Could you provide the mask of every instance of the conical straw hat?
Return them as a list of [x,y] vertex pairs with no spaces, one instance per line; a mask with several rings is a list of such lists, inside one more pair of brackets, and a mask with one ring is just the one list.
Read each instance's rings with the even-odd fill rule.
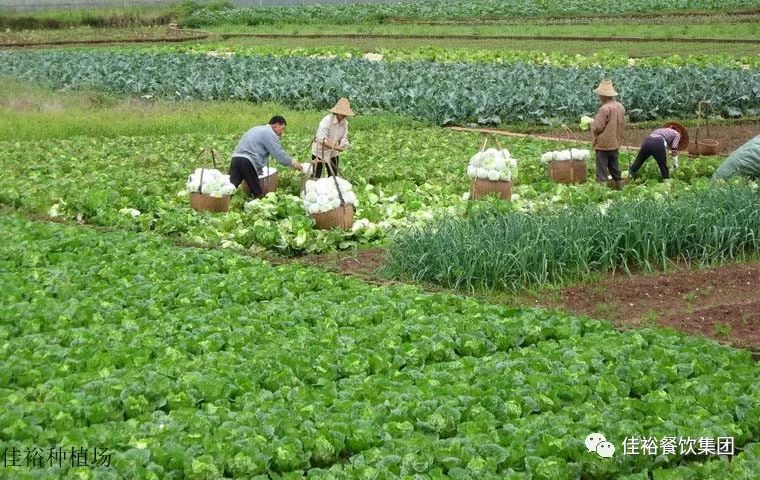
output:
[[340,98],[337,102],[335,106],[329,111],[335,114],[347,116],[353,116],[355,115],[350,106],[349,100],[346,98]]
[[606,79],[601,81],[599,85],[593,92],[601,96],[612,97],[618,96],[618,94],[614,88],[611,80]]

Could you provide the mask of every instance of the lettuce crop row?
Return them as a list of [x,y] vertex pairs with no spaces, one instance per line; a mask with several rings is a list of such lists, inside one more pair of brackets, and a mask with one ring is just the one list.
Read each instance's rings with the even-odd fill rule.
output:
[[[125,232],[101,233],[82,227],[35,222],[0,214],[0,303],[4,308],[0,327],[0,402],[0,439],[5,447],[84,445],[110,449],[111,467],[94,469],[62,467],[4,470],[17,478],[185,479],[232,478],[397,479],[569,479],[644,478],[649,471],[657,478],[715,478],[716,472],[736,478],[756,478],[760,470],[760,447],[750,442],[760,436],[760,370],[748,352],[721,347],[714,342],[657,330],[619,333],[607,323],[545,311],[518,310],[451,295],[427,295],[412,287],[371,287],[355,280],[297,266],[277,266],[215,250],[179,249],[153,237]],[[693,457],[620,456],[610,461],[588,453],[582,441],[590,431],[602,431],[618,446],[628,436],[734,437],[740,454],[731,461]]]
[[[481,136],[433,128],[352,130],[352,148],[341,158],[345,176],[353,183],[359,200],[355,228],[348,232],[315,230],[299,201],[299,179],[289,171],[282,171],[280,190],[244,210],[242,194],[236,194],[230,213],[214,215],[194,212],[189,208],[185,184],[188,175],[199,166],[211,167],[209,159],[200,164],[192,163],[200,147],[213,146],[221,153],[221,167],[224,171],[238,136],[209,136],[191,135],[108,138],[79,138],[41,142],[0,142],[0,167],[6,174],[0,177],[0,203],[24,211],[130,230],[151,231],[192,242],[258,250],[269,249],[287,254],[310,253],[382,242],[389,232],[426,221],[441,215],[462,217],[480,208],[462,197],[470,189],[466,171],[468,160],[478,148]],[[652,180],[630,185],[620,192],[592,183],[576,186],[555,185],[548,180],[545,166],[538,161],[542,152],[557,148],[556,144],[518,138],[505,144],[518,161],[519,175],[512,202],[500,204],[485,201],[483,208],[504,210],[551,211],[571,205],[599,204],[626,198],[662,198],[704,186],[720,160],[714,157],[685,162],[671,183],[658,183],[655,163],[651,161],[640,174]],[[312,132],[292,130],[282,140],[290,152],[302,152]],[[623,166],[632,160],[626,151],[622,153]]]
[[347,96],[361,113],[388,111],[441,124],[475,121],[479,123],[542,122],[577,119],[582,114],[595,112],[598,101],[591,91],[601,78],[612,78],[633,120],[669,117],[693,117],[698,101],[710,100],[719,113],[728,116],[756,115],[760,110],[760,71],[716,68],[562,68],[525,64],[483,64],[420,62],[376,62],[357,59],[321,59],[297,57],[246,56],[216,57],[176,54],[124,54],[101,52],[59,52],[0,52],[0,74],[27,80],[47,82],[57,87],[91,86],[115,93],[149,95],[180,99],[233,99],[257,102],[273,101],[302,108],[328,108],[338,97]]
[[627,200],[600,207],[590,205],[562,211],[556,214],[535,215],[520,213],[495,214],[487,212],[461,219],[445,219],[399,234],[389,247],[392,252],[387,269],[391,274],[461,288],[493,288],[514,289],[533,284],[557,283],[608,271],[638,269],[651,272],[653,267],[666,268],[674,259],[701,265],[741,260],[760,251],[760,192],[756,183],[745,186],[730,186],[691,192],[678,198]]
[[537,51],[507,51],[500,49],[454,48],[431,46],[423,46],[411,48],[395,48],[363,49],[338,45],[319,47],[287,48],[263,45],[233,45],[222,43],[199,43],[193,45],[187,44],[129,47],[120,47],[109,50],[114,52],[167,53],[191,53],[215,56],[237,55],[248,56],[304,57],[325,58],[363,58],[368,53],[381,55],[367,58],[377,58],[387,62],[430,61],[448,63],[466,62],[471,63],[526,63],[556,67],[597,67],[614,68],[631,66],[642,67],[673,68],[690,66],[697,67],[714,67],[738,69],[760,69],[760,55],[739,56],[726,54],[706,54],[659,56],[637,58],[611,51],[600,51],[587,55]]
[[332,4],[285,7],[263,7],[236,9],[200,9],[183,20],[185,26],[244,25],[254,25],[292,23],[306,24],[321,23],[344,24],[367,23],[381,23],[389,18],[400,17],[424,19],[505,17],[528,17],[558,15],[619,14],[675,10],[724,10],[756,7],[760,6],[757,0],[725,0],[718,2],[711,0],[684,0],[675,4],[652,0],[579,0],[562,2],[534,0],[515,0],[507,2],[502,0],[471,0],[465,1],[435,0],[393,2],[389,4],[360,4],[338,5]]

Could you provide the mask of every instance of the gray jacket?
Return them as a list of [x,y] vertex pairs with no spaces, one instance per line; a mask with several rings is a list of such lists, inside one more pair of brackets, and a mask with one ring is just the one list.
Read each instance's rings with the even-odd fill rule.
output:
[[232,156],[246,158],[251,162],[258,174],[261,174],[267,161],[267,157],[271,155],[281,164],[287,166],[291,166],[294,161],[283,149],[279,138],[270,125],[263,125],[252,128],[245,133],[238,144]]

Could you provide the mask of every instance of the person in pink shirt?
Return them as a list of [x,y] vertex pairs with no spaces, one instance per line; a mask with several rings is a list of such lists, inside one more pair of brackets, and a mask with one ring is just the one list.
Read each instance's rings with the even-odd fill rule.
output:
[[638,172],[646,160],[650,157],[654,157],[658,164],[662,178],[666,179],[670,178],[670,172],[667,163],[667,148],[671,149],[674,169],[678,168],[679,163],[678,148],[681,138],[680,132],[674,128],[670,127],[656,129],[650,133],[643,143],[634,162],[629,168],[629,174],[631,179],[635,179]]

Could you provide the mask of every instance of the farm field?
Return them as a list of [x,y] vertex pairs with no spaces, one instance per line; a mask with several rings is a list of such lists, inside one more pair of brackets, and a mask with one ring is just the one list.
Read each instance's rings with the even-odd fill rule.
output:
[[[421,476],[428,478],[579,478],[639,477],[677,472],[708,478],[716,472],[731,472],[738,478],[750,478],[760,459],[756,444],[748,443],[759,434],[758,368],[746,352],[655,330],[618,333],[606,323],[543,311],[523,311],[448,295],[426,295],[411,287],[369,287],[357,281],[301,267],[278,267],[217,251],[181,249],[149,236],[33,222],[8,214],[2,216],[2,278],[9,288],[0,294],[11,320],[2,324],[4,362],[9,366],[2,378],[4,440],[12,446],[69,442],[110,449],[111,468],[43,468],[47,478],[96,472],[103,479],[137,474],[142,478],[268,478],[343,478]],[[743,451],[732,461],[701,462],[673,456],[665,466],[646,456],[627,456],[612,463],[587,454],[582,447],[587,432],[604,428],[611,440],[636,435],[733,436]],[[241,292],[233,286],[250,283],[262,286]]]
[[659,24],[655,30],[650,24],[638,24],[622,25],[611,23],[592,23],[543,25],[539,24],[502,24],[468,25],[455,24],[433,25],[418,24],[344,25],[258,25],[253,26],[228,24],[210,27],[207,31],[223,34],[230,31],[245,33],[272,34],[353,34],[376,35],[482,36],[495,37],[501,36],[582,37],[634,37],[652,39],[686,40],[695,38],[706,39],[731,39],[752,41],[760,32],[757,22],[759,15],[751,23],[739,22],[719,22],[704,24],[685,25],[681,24]]
[[[489,57],[498,57],[508,52],[532,54],[547,52],[584,56],[600,47],[595,40],[539,39],[528,37],[490,38],[442,36],[422,39],[410,39],[403,36],[385,35],[370,37],[360,34],[326,37],[294,36],[286,33],[278,36],[251,33],[235,34],[236,28],[226,29],[225,33],[209,34],[186,31],[179,33],[171,33],[164,27],[94,29],[87,27],[62,30],[34,30],[14,32],[0,32],[0,43],[8,49],[18,45],[47,46],[59,44],[59,48],[78,47],[89,42],[92,47],[99,47],[115,44],[131,45],[135,43],[151,45],[150,40],[163,39],[163,44],[196,45],[195,37],[208,36],[197,46],[207,50],[214,50],[220,36],[226,37],[222,44],[228,49],[266,46],[266,50],[277,49],[323,49],[327,46],[337,49],[361,49],[364,53],[388,49],[408,50],[410,45],[432,46],[442,50],[475,50]],[[637,42],[611,39],[603,44],[604,50],[628,58],[654,58],[691,55],[695,52],[710,56],[736,58],[746,57],[755,58],[759,49],[756,43],[727,43],[660,40]]]
[[[0,478],[164,479],[695,480],[760,478],[760,234],[760,183],[748,177],[715,182],[711,176],[733,150],[760,133],[760,44],[756,43],[760,3],[754,0],[659,2],[649,1],[426,1],[389,6],[361,5],[237,9],[186,4],[169,8],[0,15],[0,44],[62,42],[54,47],[0,47],[0,362],[0,447],[5,452]],[[277,191],[255,200],[236,191],[224,212],[195,211],[189,200],[197,167],[226,169],[241,134],[278,113],[288,120],[281,146],[300,162],[308,160],[316,126],[340,96],[351,101],[350,146],[340,157],[341,174],[351,185],[354,219],[345,229],[319,229],[315,213],[332,198],[328,188],[302,191],[302,173],[280,167]],[[599,108],[592,88],[611,77],[629,114],[619,161],[625,177],[618,189],[597,181],[589,133],[579,131],[578,119]],[[665,182],[652,158],[630,179],[627,171],[648,131],[675,119],[701,138],[708,132],[721,142],[715,155],[681,156],[680,165]],[[568,186],[553,181],[549,172],[564,156],[586,159],[586,181]],[[471,177],[511,182],[511,199],[473,198]],[[474,39],[467,36],[526,36],[524,40]],[[699,101],[714,107],[708,117],[696,114]],[[169,43],[206,30],[208,38]],[[701,37],[737,39],[730,43],[693,41]],[[324,33],[357,37],[293,37]],[[190,30],[167,29],[170,20]],[[598,37],[574,42],[559,37]]]

